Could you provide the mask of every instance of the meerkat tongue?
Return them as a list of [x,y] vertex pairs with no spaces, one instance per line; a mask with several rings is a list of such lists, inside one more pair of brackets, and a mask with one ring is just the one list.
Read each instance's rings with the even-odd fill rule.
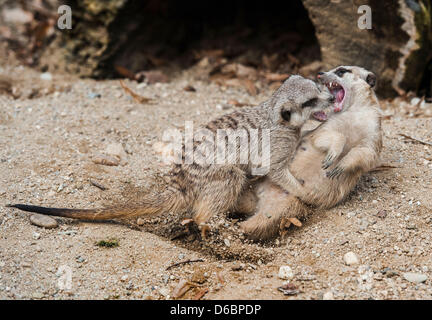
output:
[[333,92],[335,97],[335,106],[334,110],[335,112],[339,112],[342,111],[343,105],[343,101],[345,96],[345,92],[343,88],[339,88],[341,89],[335,90],[337,92]]
[[325,121],[327,120],[327,116],[325,112],[321,111],[319,111],[312,114],[312,115],[316,120],[321,121]]

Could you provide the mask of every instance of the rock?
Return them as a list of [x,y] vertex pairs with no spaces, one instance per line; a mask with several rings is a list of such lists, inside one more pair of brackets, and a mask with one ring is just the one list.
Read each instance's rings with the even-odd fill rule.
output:
[[145,224],[145,220],[141,218],[138,218],[137,221],[137,225],[142,226]]
[[28,11],[24,11],[23,9],[19,8],[13,8],[9,9],[7,8],[3,8],[2,13],[2,17],[4,21],[12,24],[24,24],[33,22],[34,18],[33,14],[32,13]]
[[116,157],[117,158],[120,160],[125,160],[126,158],[126,153],[121,143],[111,143],[106,147],[105,152],[107,155]]
[[37,292],[32,293],[32,294],[31,298],[34,299],[42,299],[44,298],[44,294],[40,292],[37,291]]
[[93,99],[97,98],[101,98],[101,94],[99,93],[90,92],[87,96],[89,97],[87,98]]
[[324,293],[323,298],[323,300],[334,300],[334,297],[332,291],[327,291],[329,292]]
[[30,216],[30,222],[34,225],[41,227],[48,228],[54,228],[58,227],[58,224],[56,220],[48,216],[43,215],[39,214],[34,214]]
[[349,252],[344,255],[344,262],[348,265],[350,266],[351,265],[359,264],[359,260],[357,256],[354,252]]
[[128,279],[128,275],[123,275],[120,280],[123,282],[124,282]]
[[347,217],[351,218],[355,216],[356,214],[356,212],[349,212],[348,214],[347,212]]
[[229,239],[224,239],[224,244],[228,247],[230,247],[230,243]]
[[40,76],[40,79],[43,80],[50,81],[52,80],[52,76],[51,73],[47,72],[46,73],[42,73]]
[[40,233],[34,232],[33,235],[33,239],[37,240],[40,239],[41,236]]
[[294,278],[294,274],[292,270],[289,266],[281,266],[279,270],[278,277],[285,280],[289,280]]
[[100,155],[95,156],[92,160],[95,164],[98,164],[110,166],[118,166],[120,163],[119,159],[116,157],[99,154]]
[[406,273],[403,273],[403,276],[407,281],[415,283],[420,283],[425,282],[428,278],[428,276],[424,274],[419,273],[415,273],[410,272]]
[[422,100],[420,98],[416,97],[415,97],[411,99],[410,104],[413,106],[415,106],[419,104]]

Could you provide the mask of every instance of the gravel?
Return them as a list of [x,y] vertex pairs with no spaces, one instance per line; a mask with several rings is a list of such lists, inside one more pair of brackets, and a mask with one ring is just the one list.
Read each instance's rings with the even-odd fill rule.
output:
[[[401,102],[381,101],[385,117],[382,123],[384,143],[381,163],[397,167],[374,172],[364,176],[345,202],[330,210],[316,210],[302,227],[289,232],[287,238],[264,244],[249,243],[222,228],[220,236],[215,241],[203,242],[188,236],[172,239],[182,220],[191,216],[179,217],[170,214],[154,217],[142,217],[144,224],[137,229],[136,220],[101,223],[91,223],[59,218],[57,230],[36,226],[29,222],[29,214],[1,206],[8,203],[23,203],[76,208],[97,207],[139,200],[153,175],[166,170],[152,149],[153,143],[160,141],[166,128],[183,128],[185,119],[200,123],[238,108],[225,106],[229,100],[257,104],[269,96],[269,88],[262,86],[257,96],[251,96],[242,88],[222,87],[206,80],[193,69],[173,75],[168,83],[139,86],[136,82],[125,80],[126,85],[141,95],[155,99],[155,104],[140,104],[129,98],[116,80],[95,81],[54,74],[51,81],[41,80],[39,72],[8,62],[1,65],[0,74],[12,75],[21,91],[39,90],[40,95],[32,99],[0,96],[0,289],[0,299],[32,298],[37,299],[165,299],[178,282],[174,279],[190,279],[198,266],[202,271],[203,285],[210,289],[203,299],[319,299],[332,293],[334,299],[432,299],[432,261],[429,249],[432,245],[432,198],[432,147],[401,137],[401,133],[427,141],[432,141],[432,117],[410,116],[411,111]],[[111,144],[121,145],[127,152],[115,167],[93,163],[91,159],[99,153],[104,153]],[[278,276],[279,267],[289,265],[294,275],[293,282],[295,295],[286,296],[277,290],[282,281]],[[51,271],[62,267],[72,273],[72,288],[70,293],[58,289],[58,277]],[[111,238],[119,239],[120,246],[113,248],[99,248],[94,243]],[[168,266],[178,262],[180,253],[191,260],[202,259],[206,262],[187,263],[165,271]],[[350,250],[357,258],[358,264],[348,265],[344,257]],[[91,185],[89,179],[101,182],[108,189],[102,190]],[[226,218],[220,226],[238,226],[234,219]],[[192,299],[197,292],[192,288],[181,299]],[[416,282],[409,282],[406,273],[417,273]],[[194,86],[196,93],[182,90],[188,85]],[[88,92],[100,93],[100,98],[89,98]],[[224,285],[216,275],[217,271],[224,274]],[[127,280],[121,281],[125,269],[129,270]],[[76,256],[85,257],[85,262],[77,263]],[[223,239],[229,239],[230,247],[226,246]],[[31,267],[21,267],[28,261]],[[359,270],[361,263],[369,265]],[[0,54],[0,60],[8,55]]]

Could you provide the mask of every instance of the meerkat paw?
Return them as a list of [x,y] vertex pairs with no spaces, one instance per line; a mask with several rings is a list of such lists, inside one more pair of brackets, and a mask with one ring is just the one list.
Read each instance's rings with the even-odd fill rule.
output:
[[344,169],[342,167],[338,166],[335,167],[335,168],[330,171],[326,172],[326,176],[330,179],[333,179],[338,178],[344,173]]
[[208,238],[207,236],[208,234],[211,230],[210,226],[207,224],[201,223],[198,227],[201,232],[201,236],[203,240],[207,240]]
[[294,217],[290,217],[290,218],[283,217],[281,220],[279,228],[279,233],[281,237],[284,237],[288,232],[288,228],[292,225],[296,226],[297,227],[302,227],[302,225],[301,221]]
[[256,214],[240,224],[240,228],[248,238],[255,241],[268,240],[277,237],[278,233],[278,219],[262,213],[258,213]]

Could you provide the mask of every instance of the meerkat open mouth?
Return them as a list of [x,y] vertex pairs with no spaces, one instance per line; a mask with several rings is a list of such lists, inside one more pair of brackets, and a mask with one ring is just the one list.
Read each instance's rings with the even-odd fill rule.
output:
[[321,122],[323,122],[327,120],[327,114],[323,111],[317,111],[319,112],[314,112],[312,115],[313,118]]
[[345,98],[345,90],[342,85],[336,82],[329,82],[325,84],[331,93],[335,98],[335,103],[334,112],[338,112],[342,111],[343,107],[343,103]]

